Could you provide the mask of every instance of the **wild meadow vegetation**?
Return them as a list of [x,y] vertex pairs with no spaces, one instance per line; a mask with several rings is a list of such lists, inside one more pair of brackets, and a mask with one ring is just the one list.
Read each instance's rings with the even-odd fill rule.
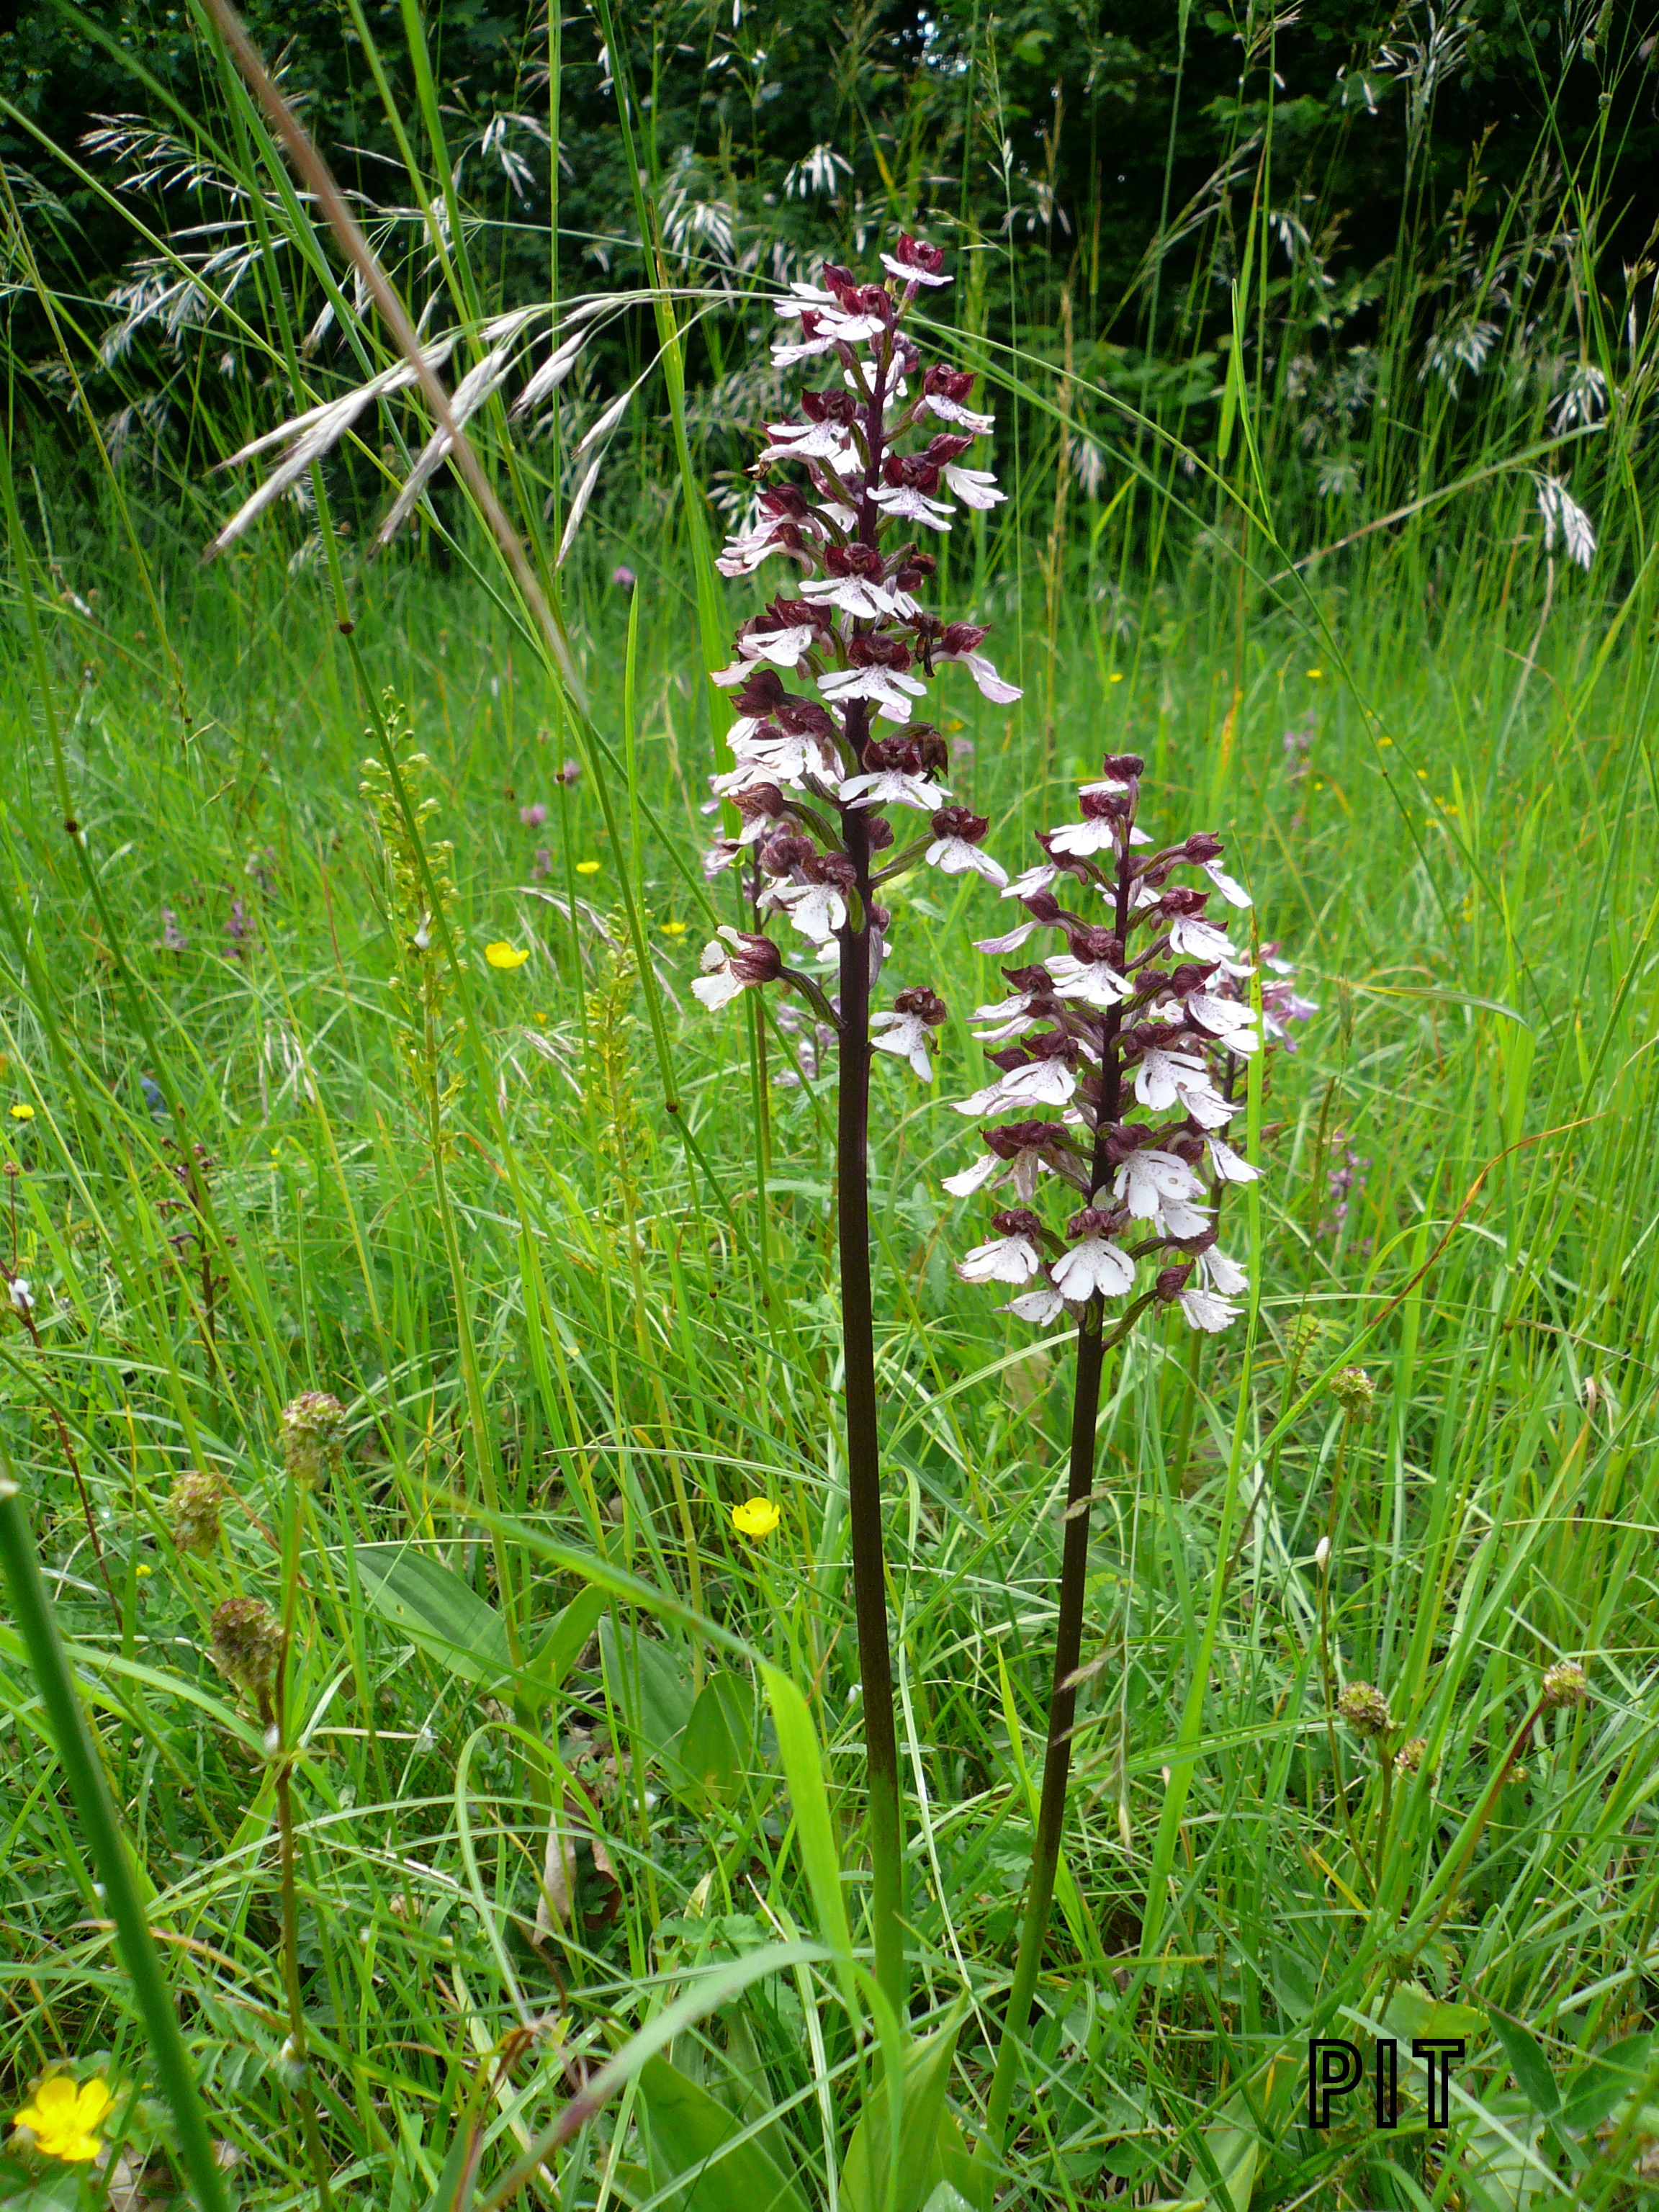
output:
[[[1652,25],[1606,9],[1288,15],[23,15],[4,104],[9,414],[0,788],[0,2205],[972,2212],[1103,2203],[1540,2212],[1659,2196]],[[922,235],[945,251],[904,326],[975,376],[981,485],[906,587],[1000,677],[939,659],[926,684],[945,780],[1009,875],[1133,785],[1151,851],[1212,830],[1254,903],[1231,921],[1239,1021],[1290,988],[1301,1015],[1215,1079],[1260,1174],[1204,1194],[1249,1288],[1206,1280],[1203,1235],[1142,1261],[1138,1314],[1083,1296],[1034,1322],[963,1279],[994,1207],[943,1183],[982,1158],[980,1010],[1038,989],[975,947],[1023,918],[896,805],[878,1004],[927,1001],[916,1043],[846,1048],[849,943],[872,926],[868,876],[796,858],[830,964],[710,840],[733,836],[732,633],[813,569],[721,575],[719,544],[765,523],[744,471],[843,356],[773,364],[774,300]],[[860,1425],[847,1175],[866,1168],[878,1493]],[[817,976],[823,1001],[741,988],[739,933]],[[1309,2039],[1346,2039],[1364,2077],[1310,2125]],[[896,1769],[869,1712],[884,1613]],[[1461,2044],[1447,2113],[1413,2040]],[[849,1150],[845,1089],[868,1081],[868,1145]]]

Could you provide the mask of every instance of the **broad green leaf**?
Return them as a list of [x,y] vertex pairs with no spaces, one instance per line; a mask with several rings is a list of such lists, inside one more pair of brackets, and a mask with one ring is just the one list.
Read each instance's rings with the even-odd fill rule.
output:
[[958,2189],[946,2179],[938,2184],[927,2198],[922,2212],[974,2212],[974,2209]]
[[559,1691],[603,1616],[607,1601],[605,1592],[591,1587],[581,1589],[556,1615],[526,1656],[525,1676],[550,1696]]
[[928,2196],[946,2179],[941,2147],[941,2124],[945,2115],[945,2097],[965,2005],[959,2004],[937,2032],[912,2046],[905,2060],[896,2195],[888,2193],[893,2164],[890,2101],[884,2083],[878,2080],[848,2145],[842,2172],[841,2202],[846,2212],[920,2212]]
[[753,1742],[753,1692],[749,1682],[732,1671],[720,1670],[708,1678],[693,1706],[679,1745],[680,1762],[696,1791],[723,1798],[735,1788],[748,1762]]
[[427,1654],[457,1675],[480,1686],[495,1687],[512,1677],[505,1621],[496,1608],[480,1597],[457,1573],[404,1543],[358,1546],[355,1555],[366,1595],[376,1610]]
[[1248,2212],[1260,2154],[1260,2137],[1243,2097],[1236,2094],[1222,2109],[1216,2124],[1204,2130],[1205,2143],[1217,2170],[1218,2183],[1211,2189],[1211,2198],[1217,2212]]
[[650,2057],[639,2072],[639,2102],[648,2126],[653,2186],[660,2189],[677,2180],[687,2185],[671,2203],[685,2212],[808,2212],[796,2184],[756,2138],[726,2148],[744,2132],[743,2123],[705,2089],[659,2055]]
[[679,1651],[655,1638],[646,1636],[635,1623],[619,1628],[613,1616],[602,1622],[599,1633],[605,1668],[611,1693],[630,1727],[678,1786],[684,1779],[679,1747],[692,1707],[692,1693]]
[[1638,2034],[1621,2039],[1598,2054],[1571,2077],[1563,2097],[1560,2113],[1562,2125],[1577,2133],[1588,2132],[1610,2116],[1640,2085],[1654,2067],[1656,2039],[1651,2034]]
[[[767,1664],[763,1674],[775,1725],[780,1755],[789,1787],[797,1840],[823,1941],[842,1962],[851,1965],[852,1946],[839,1859],[823,1774],[823,1754],[806,1702],[790,1678]],[[855,2020],[860,2014],[851,1972],[843,1971],[843,1984]]]
[[1383,2016],[1382,2031],[1407,2046],[1413,2039],[1462,2039],[1472,2044],[1484,2036],[1488,2025],[1486,2013],[1475,2007],[1436,2001],[1420,1984],[1403,1983],[1395,1990]]
[[970,2212],[989,2212],[995,2195],[995,2179],[988,2165],[980,2163],[968,2148],[958,2121],[947,2105],[941,2114],[938,2139],[940,2166],[944,2179],[941,2186],[949,2185],[961,2199],[965,2199]]
[[1518,2087],[1535,2111],[1547,2117],[1555,2114],[1560,2105],[1560,2094],[1544,2051],[1528,2028],[1494,2009],[1488,2011],[1491,2025],[1504,2051]]

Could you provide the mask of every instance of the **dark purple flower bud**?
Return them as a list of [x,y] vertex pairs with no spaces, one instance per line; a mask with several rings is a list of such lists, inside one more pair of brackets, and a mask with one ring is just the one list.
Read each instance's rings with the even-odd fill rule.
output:
[[1123,1227],[1127,1216],[1121,1210],[1098,1208],[1091,1204],[1080,1211],[1066,1223],[1066,1235],[1073,1239],[1115,1235]]
[[970,449],[975,441],[974,436],[949,433],[941,433],[933,436],[926,450],[925,459],[937,465],[943,465],[957,459]]
[[1196,1168],[1201,1164],[1206,1152],[1203,1137],[1194,1132],[1184,1132],[1164,1140],[1163,1147]]
[[763,783],[732,794],[733,803],[746,820],[758,817],[775,820],[784,813],[786,802],[781,789],[775,784]]
[[936,573],[938,563],[934,556],[908,550],[895,568],[893,580],[898,588],[908,592],[913,592]]
[[729,964],[732,974],[745,984],[761,984],[776,979],[783,967],[781,953],[771,939],[764,935],[734,932],[727,939]]
[[766,873],[777,877],[789,877],[815,855],[817,848],[810,839],[795,831],[782,830],[763,839],[757,848],[758,864]]
[[1080,811],[1085,820],[1123,820],[1130,812],[1130,801],[1127,793],[1117,792],[1084,791],[1079,793]]
[[1046,967],[1039,963],[1018,968],[1005,968],[1001,973],[1017,993],[1052,993],[1053,980]]
[[930,396],[938,394],[957,404],[964,404],[970,395],[975,380],[975,373],[954,369],[943,362],[935,362],[929,367],[923,379],[923,392]]
[[1160,900],[1158,911],[1164,919],[1192,918],[1201,916],[1208,894],[1183,887],[1173,886],[1165,890]]
[[816,702],[788,695],[779,700],[774,709],[775,717],[781,728],[792,736],[810,735],[831,740],[840,734],[830,711]]
[[902,232],[895,257],[905,267],[916,270],[928,276],[938,276],[943,272],[945,256],[941,247]]
[[1041,1151],[1059,1142],[1060,1134],[1051,1122],[1035,1119],[995,1126],[981,1132],[986,1145],[999,1158],[1009,1161],[1024,1151]]
[[1186,841],[1183,849],[1184,858],[1189,862],[1200,865],[1219,859],[1224,849],[1222,841],[1212,833],[1195,833]]
[[844,389],[833,389],[824,392],[805,391],[801,396],[803,411],[811,422],[820,423],[828,421],[847,428],[857,421],[859,411],[854,395]]
[[945,653],[956,654],[975,651],[988,634],[988,626],[957,621],[945,627],[940,641],[942,649]]
[[856,871],[851,860],[842,854],[819,854],[811,849],[801,863],[802,872],[808,882],[822,884],[831,884],[844,891],[853,889],[856,882]]
[[1145,1123],[1120,1123],[1111,1127],[1106,1133],[1106,1154],[1109,1164],[1115,1167],[1121,1164],[1141,1146],[1160,1134]]
[[1073,956],[1080,961],[1091,963],[1103,962],[1120,969],[1123,956],[1122,942],[1108,928],[1071,921],[1065,925],[1068,946]]
[[1053,925],[1061,921],[1062,912],[1058,901],[1050,890],[1040,890],[1026,895],[1021,902],[1038,922]]
[[1000,1212],[992,1217],[991,1227],[1001,1237],[1024,1236],[1036,1243],[1042,1237],[1042,1228],[1039,1218],[1030,1208],[1016,1208]]
[[878,903],[872,903],[870,909],[870,917],[872,932],[884,932],[890,927],[891,921],[890,910]]
[[[1185,963],[1179,966],[1166,978],[1159,978],[1177,996],[1183,998],[1189,994],[1200,988],[1212,971],[1211,968],[1191,963]],[[1151,988],[1153,983],[1153,976],[1149,974],[1138,978],[1142,988]]]
[[856,576],[879,579],[884,565],[881,555],[875,548],[857,542],[842,546],[830,546],[826,552],[825,562],[829,574],[838,577]]
[[1170,979],[1161,968],[1143,968],[1135,978],[1135,990],[1150,993],[1164,990],[1168,985]]
[[935,839],[952,839],[972,844],[981,842],[989,829],[988,817],[977,817],[969,808],[954,805],[937,810],[932,818],[932,828]]
[[805,495],[799,488],[792,484],[780,484],[764,489],[759,495],[759,505],[763,515],[769,520],[787,519],[798,522],[806,520],[812,511]]
[[939,481],[939,467],[921,455],[902,455],[889,452],[883,463],[883,478],[890,488],[907,486],[927,494],[937,492]]
[[1145,762],[1141,757],[1127,754],[1121,756],[1106,756],[1103,763],[1103,772],[1106,776],[1125,781],[1136,781],[1144,774]]
[[893,845],[895,834],[891,823],[884,816],[872,811],[866,814],[868,842],[872,853],[886,850]]
[[1154,1285],[1154,1296],[1160,1304],[1171,1304],[1186,1285],[1190,1271],[1190,1267],[1174,1267],[1159,1272]]
[[947,1018],[948,1009],[944,1000],[927,988],[916,987],[900,992],[894,1000],[895,1011],[902,1015],[916,1015],[928,1027],[940,1026]]
[[763,718],[775,712],[787,696],[779,671],[769,665],[757,664],[748,674],[742,690],[737,694],[735,702],[739,713],[747,717]]
[[909,647],[899,639],[876,633],[855,636],[848,646],[848,657],[850,664],[855,666],[883,665],[902,673],[911,665],[913,656]]

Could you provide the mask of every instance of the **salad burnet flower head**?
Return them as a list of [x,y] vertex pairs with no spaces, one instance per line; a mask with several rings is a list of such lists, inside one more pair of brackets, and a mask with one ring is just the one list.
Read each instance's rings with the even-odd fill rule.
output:
[[[1239,1072],[1264,1040],[1246,991],[1254,968],[1229,937],[1226,909],[1249,908],[1250,896],[1222,866],[1222,842],[1206,832],[1158,848],[1139,822],[1143,761],[1127,754],[1106,757],[1101,778],[1080,789],[1078,820],[1038,836],[1045,860],[1000,890],[1030,917],[978,948],[993,955],[1017,952],[1039,931],[1056,945],[1042,960],[1003,969],[1010,995],[974,1013],[996,1075],[957,1109],[984,1121],[982,1156],[944,1183],[955,1196],[1012,1187],[1021,1225],[976,1247],[958,1265],[965,1279],[1019,1284],[1005,1310],[1038,1325],[1129,1299],[1124,1323],[1151,1305],[1175,1305],[1193,1328],[1218,1333],[1237,1317],[1248,1277],[1217,1243],[1216,1197],[1223,1184],[1254,1181],[1259,1173],[1228,1141],[1228,1127],[1243,1107]],[[1314,1010],[1286,990],[1288,969],[1277,963],[1277,1028]],[[1031,1204],[1046,1184],[1069,1201],[1064,1224],[1048,1225]]]

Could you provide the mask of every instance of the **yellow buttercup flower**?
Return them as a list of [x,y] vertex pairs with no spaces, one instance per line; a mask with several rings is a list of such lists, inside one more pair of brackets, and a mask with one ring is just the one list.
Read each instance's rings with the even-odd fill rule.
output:
[[1124,672],[1117,671],[1112,671],[1109,676],[1109,682],[1112,684],[1121,683],[1125,680]]
[[1324,672],[1322,667],[1315,666],[1308,668],[1305,672],[1308,678],[1316,680],[1322,678]]
[[34,1119],[35,1110],[33,1106],[22,1102],[12,1103],[9,1109],[10,1118],[18,1121],[27,1121]]
[[685,934],[688,927],[685,922],[676,920],[664,921],[660,926],[663,933],[673,939],[677,939]]
[[67,2074],[58,2074],[40,2083],[30,2103],[14,2115],[14,2125],[28,2130],[34,2139],[34,2148],[44,2155],[71,2162],[86,2162],[96,2159],[103,2146],[95,2130],[115,2101],[106,2082],[100,2076],[79,2085]]
[[575,863],[575,872],[583,876],[591,876],[599,873],[601,863],[597,860],[584,860]]
[[746,1500],[732,1510],[731,1520],[738,1533],[747,1537],[762,1538],[770,1534],[779,1526],[781,1511],[776,1504],[767,1498],[757,1498]]
[[495,969],[507,971],[520,968],[530,957],[529,949],[516,949],[506,941],[495,941],[486,945],[484,951],[486,961]]

